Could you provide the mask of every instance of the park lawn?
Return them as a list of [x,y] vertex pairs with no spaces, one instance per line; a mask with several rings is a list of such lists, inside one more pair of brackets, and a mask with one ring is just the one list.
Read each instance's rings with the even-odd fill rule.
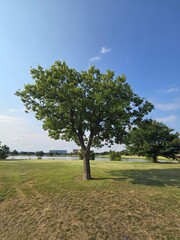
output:
[[24,240],[28,239],[33,240],[53,240],[57,239],[68,240],[74,239],[83,240],[91,240],[95,239],[110,240],[132,239],[133,240],[180,239],[180,164],[127,163],[123,162],[97,161],[91,161],[92,176],[95,179],[88,181],[82,180],[82,161],[38,160],[7,160],[5,161],[0,161],[0,239],[5,240]]

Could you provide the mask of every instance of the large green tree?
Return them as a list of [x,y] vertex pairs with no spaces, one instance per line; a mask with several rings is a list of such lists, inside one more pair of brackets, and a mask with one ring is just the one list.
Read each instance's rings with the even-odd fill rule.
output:
[[89,156],[91,147],[101,147],[106,144],[111,145],[114,143],[123,143],[127,133],[128,128],[138,122],[153,109],[153,105],[149,102],[135,94],[126,80],[125,76],[115,76],[114,72],[107,70],[105,74],[101,73],[100,70],[92,66],[86,71],[79,72],[74,69],[68,67],[65,62],[56,61],[49,69],[44,69],[40,66],[31,69],[31,75],[35,82],[34,84],[29,84],[25,85],[23,90],[17,90],[16,95],[20,97],[24,104],[28,112],[33,110],[37,119],[43,121],[43,129],[48,131],[50,137],[56,139],[65,139],[67,142],[73,140],[79,146],[80,146],[84,156],[84,179],[91,179]]
[[0,141],[0,159],[6,159],[8,156],[10,152],[10,150],[8,146],[4,144],[4,146]]
[[174,130],[170,128],[164,124],[155,120],[147,120],[141,122],[138,128],[135,128],[129,132],[129,139],[127,149],[133,154],[137,154],[137,155],[149,157],[153,159],[153,162],[157,162],[158,155],[159,156],[163,156],[168,158],[177,159],[177,155],[180,149],[180,141],[179,134],[178,132],[174,133]]

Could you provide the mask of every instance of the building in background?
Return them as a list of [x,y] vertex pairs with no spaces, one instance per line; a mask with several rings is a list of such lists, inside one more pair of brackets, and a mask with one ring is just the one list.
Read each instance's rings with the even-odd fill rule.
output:
[[67,154],[67,150],[49,150],[49,153],[52,154],[59,154],[57,155],[63,154],[61,155]]

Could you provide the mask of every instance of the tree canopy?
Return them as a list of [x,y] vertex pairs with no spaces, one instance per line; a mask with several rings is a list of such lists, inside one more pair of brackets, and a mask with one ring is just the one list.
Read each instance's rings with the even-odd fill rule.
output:
[[40,66],[31,69],[31,75],[35,82],[34,84],[29,84],[25,85],[23,90],[17,90],[16,95],[20,97],[26,108],[27,112],[31,111],[35,112],[35,115],[38,120],[42,120],[43,124],[43,129],[48,131],[49,137],[56,139],[63,139],[67,141],[73,140],[81,148],[84,155],[84,179],[91,179],[89,159],[90,147],[102,147],[104,144],[109,146],[115,143],[122,144],[127,136],[127,131],[131,126],[141,121],[143,117],[153,109],[153,105],[133,92],[124,75],[116,77],[113,71],[107,70],[106,73],[101,73],[100,70],[92,66],[86,71],[79,72],[74,69],[67,66],[65,62],[56,61],[48,70]]
[[0,141],[0,159],[6,159],[8,156],[10,152],[10,150],[8,146],[4,144],[4,146]]
[[130,131],[129,135],[129,139],[127,148],[132,154],[136,154],[141,156],[145,156],[153,159],[154,162],[157,162],[157,157],[159,156],[163,156],[169,158],[175,159],[177,158],[177,154],[180,150],[180,141],[179,134],[178,132],[174,133],[172,132],[175,131],[162,123],[154,120],[147,120],[140,123],[139,127],[134,129]]

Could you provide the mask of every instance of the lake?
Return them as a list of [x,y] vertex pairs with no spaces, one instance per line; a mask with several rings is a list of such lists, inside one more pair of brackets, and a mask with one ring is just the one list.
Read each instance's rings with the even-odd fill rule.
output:
[[[77,156],[57,156],[51,157],[47,156],[43,156],[42,159],[45,160],[79,160],[79,157]],[[17,160],[20,159],[18,160],[37,159],[37,156],[29,156],[23,155],[19,155],[17,156],[10,156],[6,159],[9,160],[13,159]],[[152,162],[152,161],[144,159],[136,158],[122,158],[122,161],[127,162]],[[110,161],[110,159],[106,157],[98,157],[98,156],[94,159],[97,161],[102,161],[102,160],[106,161]]]

